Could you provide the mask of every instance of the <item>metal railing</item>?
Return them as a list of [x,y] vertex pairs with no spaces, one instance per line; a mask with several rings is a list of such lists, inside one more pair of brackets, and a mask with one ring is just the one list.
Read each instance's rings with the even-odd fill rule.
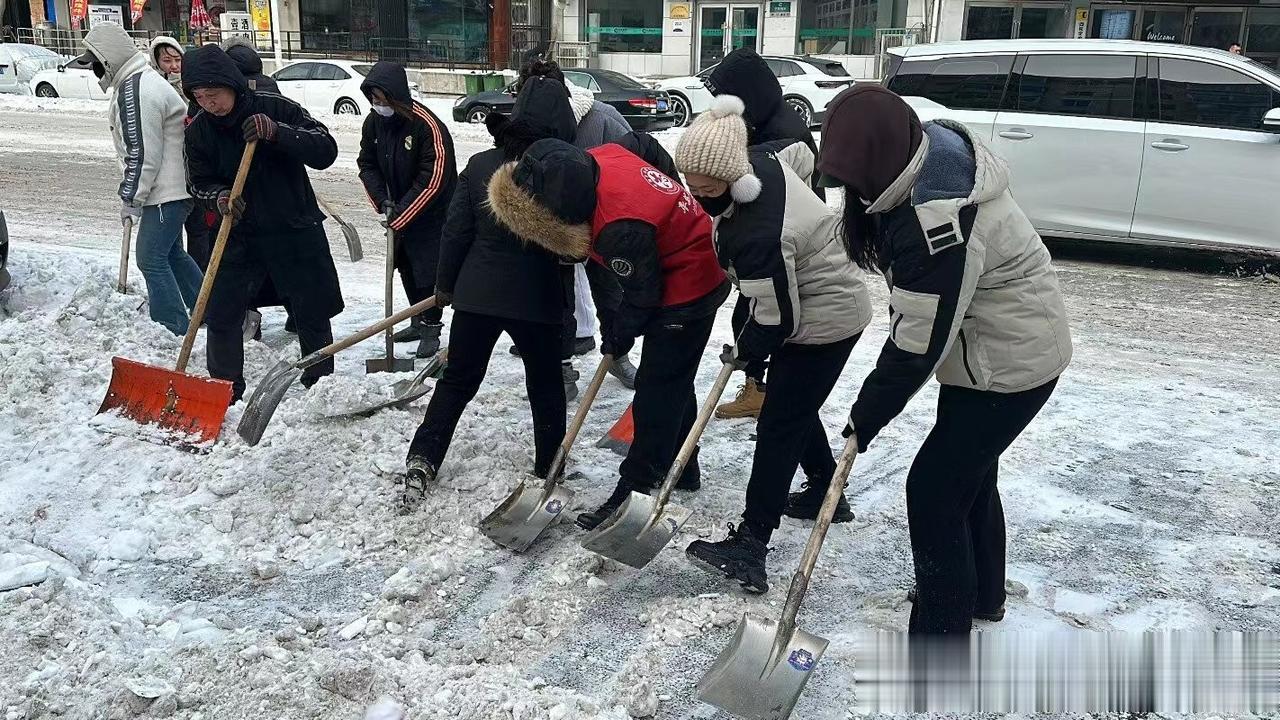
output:
[[[37,45],[64,55],[78,55],[83,52],[81,40],[87,30],[76,30],[52,28],[17,28],[16,33],[18,42]],[[151,33],[147,31],[126,31],[140,47],[147,47],[151,39],[156,33]]]
[[592,51],[592,42],[570,42],[562,41],[556,43],[557,59],[560,66],[566,68],[588,68],[591,59],[594,55]]

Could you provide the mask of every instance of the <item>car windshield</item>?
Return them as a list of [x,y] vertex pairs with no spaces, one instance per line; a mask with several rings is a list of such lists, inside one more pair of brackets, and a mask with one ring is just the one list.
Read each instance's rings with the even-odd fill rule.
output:
[[806,58],[806,63],[815,67],[828,76],[841,77],[849,77],[849,73],[841,63],[834,61],[812,58]]
[[628,76],[614,71],[604,70],[598,70],[593,73],[605,79],[621,89],[630,90],[646,90],[647,88],[636,80]]
[[352,69],[362,76],[367,77],[369,73],[373,66],[370,64],[352,64]]

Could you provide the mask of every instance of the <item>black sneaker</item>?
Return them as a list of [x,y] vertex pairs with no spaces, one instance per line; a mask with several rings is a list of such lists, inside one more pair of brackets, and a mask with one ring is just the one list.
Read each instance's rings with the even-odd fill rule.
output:
[[562,362],[562,379],[566,401],[571,401],[577,398],[579,392],[577,381],[580,376],[579,372],[574,369],[571,364],[567,362]]
[[[818,485],[812,481],[806,481],[799,492],[790,493],[783,514],[794,519],[809,520],[816,520],[828,488],[829,484]],[[842,494],[838,502],[832,523],[843,523],[852,521],[855,516],[847,500]]]
[[574,356],[581,356],[589,353],[596,348],[596,342],[593,336],[575,338],[573,349]]
[[632,363],[629,357],[625,355],[614,359],[608,371],[610,375],[612,375],[616,378],[628,389],[634,389],[637,369]]
[[400,505],[402,513],[413,512],[421,505],[425,498],[425,491],[427,484],[435,482],[437,475],[437,468],[424,458],[420,456],[410,456],[406,462],[406,472],[402,480]]
[[646,494],[651,494],[651,489],[635,487],[630,483],[620,480],[610,497],[596,510],[579,514],[576,520],[577,525],[587,530],[593,530],[615,512],[624,502],[633,490]]
[[[983,610],[975,608],[972,618],[979,620],[991,622],[998,622],[1002,621],[1005,615],[1005,608],[1003,604],[992,610]],[[907,592],[907,601],[914,604],[917,596],[914,586]]]
[[766,568],[766,558],[768,551],[766,543],[755,535],[744,522],[736,527],[729,525],[729,533],[725,539],[715,543],[699,540],[693,542],[686,548],[686,554],[693,564],[710,572],[724,575],[728,579],[738,580],[745,591],[755,594],[762,594],[768,591]]

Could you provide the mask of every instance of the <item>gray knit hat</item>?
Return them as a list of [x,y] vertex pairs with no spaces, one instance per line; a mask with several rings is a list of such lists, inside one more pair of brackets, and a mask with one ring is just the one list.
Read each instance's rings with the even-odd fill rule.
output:
[[694,173],[722,180],[730,184],[731,195],[735,201],[744,203],[754,201],[761,192],[761,181],[753,174],[748,155],[748,133],[743,115],[744,105],[741,99],[732,95],[720,95],[715,98],[710,108],[696,119],[679,140],[674,157],[677,168],[684,173]]

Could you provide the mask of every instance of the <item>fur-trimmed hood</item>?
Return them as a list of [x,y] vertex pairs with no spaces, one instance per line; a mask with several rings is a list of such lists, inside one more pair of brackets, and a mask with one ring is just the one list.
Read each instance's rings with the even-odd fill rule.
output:
[[587,258],[592,242],[590,222],[595,210],[596,197],[595,193],[596,171],[595,161],[583,151],[563,141],[547,139],[539,141],[530,146],[519,162],[507,162],[494,173],[488,187],[488,203],[497,220],[516,235],[557,255],[578,260]]

